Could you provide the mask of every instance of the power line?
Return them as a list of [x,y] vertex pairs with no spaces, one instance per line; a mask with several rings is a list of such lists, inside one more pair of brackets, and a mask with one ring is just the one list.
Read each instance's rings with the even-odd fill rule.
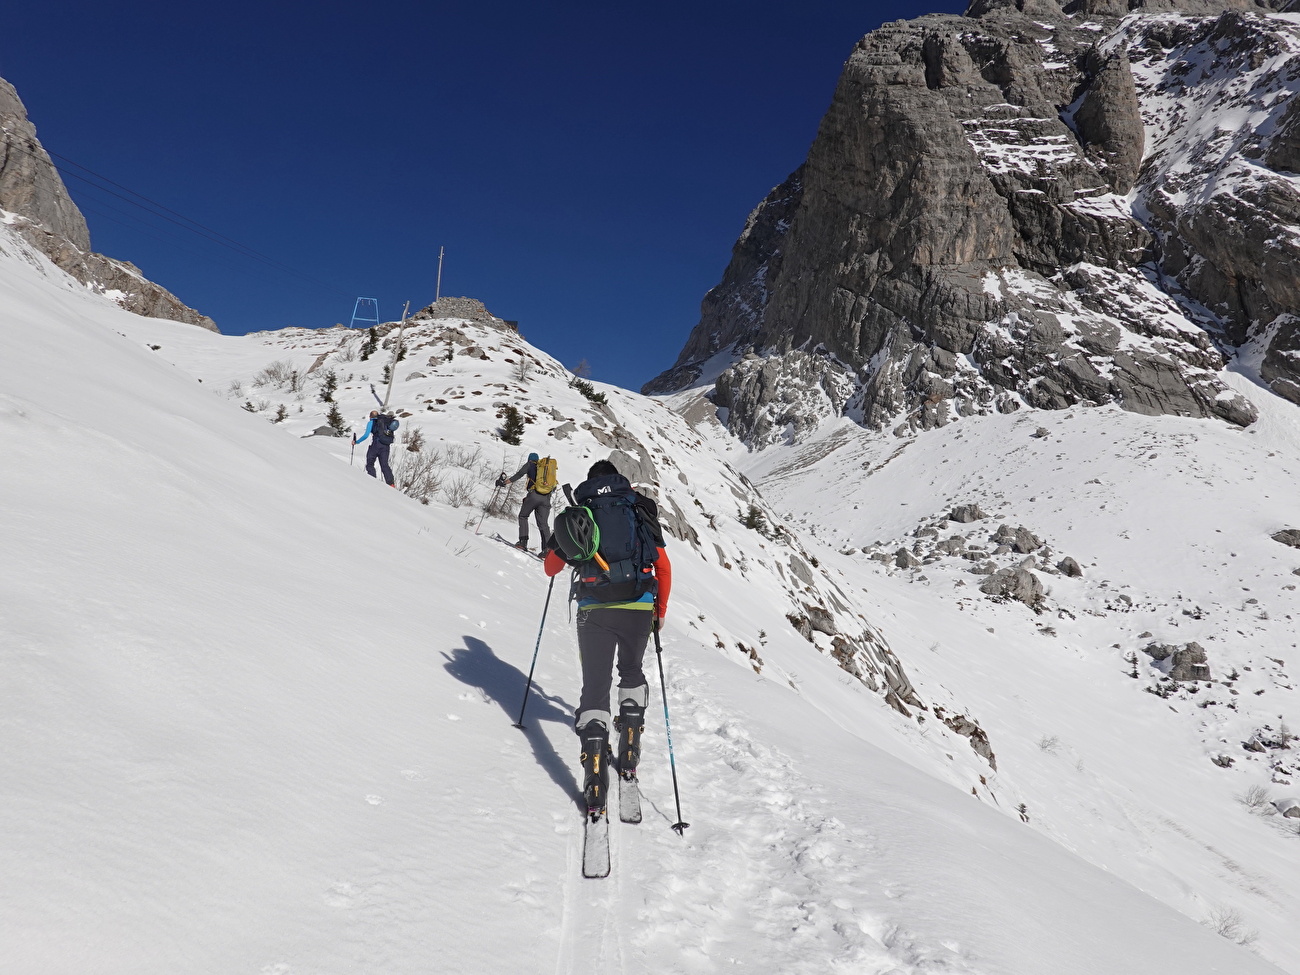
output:
[[135,191],[101,175],[65,156],[45,150],[47,157],[53,156],[101,181],[124,191],[144,203],[100,185],[89,178],[60,166],[27,146],[11,143],[10,147],[26,154],[33,159],[48,162],[62,176],[76,180],[97,191],[116,198],[154,217],[168,222],[191,234],[233,251],[242,257],[265,265],[281,273],[295,276],[337,295],[350,297],[335,286],[261,253]]

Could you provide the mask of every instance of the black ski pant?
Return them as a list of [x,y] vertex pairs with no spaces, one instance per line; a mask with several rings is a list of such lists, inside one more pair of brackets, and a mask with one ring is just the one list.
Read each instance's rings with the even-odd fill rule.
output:
[[616,662],[620,688],[641,688],[647,685],[642,666],[645,650],[650,637],[654,614],[651,604],[647,604],[647,609],[597,608],[580,611],[577,623],[577,633],[583,680],[582,689],[577,715],[578,728],[593,716],[602,716],[607,723],[611,720],[611,681]]
[[367,451],[366,464],[366,471],[371,477],[376,477],[375,464],[378,460],[385,482],[390,485],[394,485],[394,477],[390,467],[389,456],[390,444],[384,444],[373,438]]
[[530,515],[535,517],[540,537],[541,544],[545,545],[550,535],[549,520],[549,515],[551,500],[549,494],[543,495],[530,490],[523,500],[518,518],[519,528],[519,540],[526,544],[529,536],[529,528],[528,524]]

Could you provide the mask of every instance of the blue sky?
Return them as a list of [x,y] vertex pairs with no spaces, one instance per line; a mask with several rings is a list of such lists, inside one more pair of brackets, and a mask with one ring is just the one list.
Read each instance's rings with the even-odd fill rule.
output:
[[64,179],[89,220],[95,249],[131,261],[232,333],[290,325],[324,326],[349,321],[357,295],[376,296],[385,319],[433,300],[439,245],[447,247],[442,293],[476,297],[569,367],[586,358],[596,379],[635,388],[671,364],[698,317],[700,299],[720,278],[749,210],[803,160],[855,40],[882,22],[934,11],[960,12],[965,4],[846,2],[555,3],[265,3],[183,4],[131,0],[119,5],[73,1],[9,4],[0,36],[0,74],[17,87],[45,147],[263,256],[254,258],[147,213],[76,178]]

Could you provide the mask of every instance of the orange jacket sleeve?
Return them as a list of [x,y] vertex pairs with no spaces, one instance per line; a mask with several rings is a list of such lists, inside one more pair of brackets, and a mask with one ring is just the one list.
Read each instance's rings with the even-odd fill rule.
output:
[[671,587],[672,576],[671,565],[668,555],[663,547],[657,547],[658,559],[654,564],[655,574],[657,582],[656,610],[657,614],[661,618],[666,615]]

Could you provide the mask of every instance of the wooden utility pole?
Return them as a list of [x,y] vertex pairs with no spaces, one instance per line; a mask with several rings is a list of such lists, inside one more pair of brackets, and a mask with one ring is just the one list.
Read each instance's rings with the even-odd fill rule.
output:
[[404,330],[410,303],[408,299],[405,305],[390,368],[390,377],[381,412],[386,412],[390,401],[398,363],[398,357],[401,353]]

